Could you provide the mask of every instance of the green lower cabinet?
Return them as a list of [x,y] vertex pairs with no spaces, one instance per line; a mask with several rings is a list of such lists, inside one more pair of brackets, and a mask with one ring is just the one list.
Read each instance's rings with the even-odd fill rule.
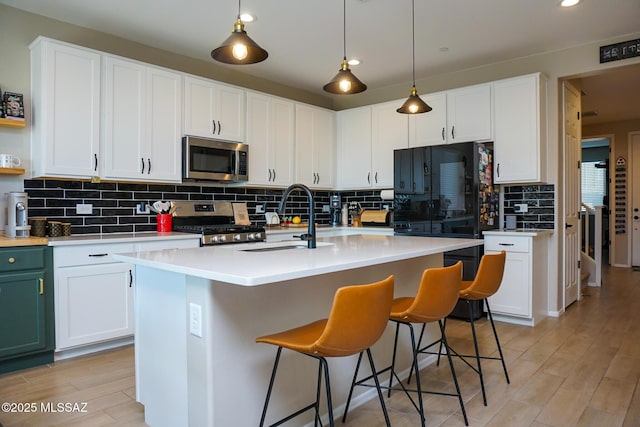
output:
[[52,362],[54,347],[54,323],[52,249],[46,246],[32,246],[28,247],[14,247],[0,249],[0,374]]

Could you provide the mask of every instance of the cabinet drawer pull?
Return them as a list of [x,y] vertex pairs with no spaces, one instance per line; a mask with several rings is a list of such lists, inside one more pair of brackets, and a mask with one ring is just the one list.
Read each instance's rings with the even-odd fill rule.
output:
[[514,244],[512,243],[499,243],[500,246],[514,246]]
[[108,256],[108,253],[100,253],[98,254],[90,254],[87,256],[92,257],[101,257]]
[[9,263],[12,264],[16,262],[14,261],[16,261],[14,257],[10,257],[8,260]]
[[42,295],[44,294],[44,280],[43,278],[39,278],[39,294]]

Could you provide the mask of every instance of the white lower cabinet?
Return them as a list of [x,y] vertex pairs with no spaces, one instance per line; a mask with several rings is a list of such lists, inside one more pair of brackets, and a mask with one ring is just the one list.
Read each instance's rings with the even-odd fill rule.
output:
[[134,331],[133,304],[133,265],[119,262],[108,264],[62,268],[56,271],[56,303],[60,310],[56,310],[56,346],[57,350],[133,335]]
[[134,265],[113,260],[111,256],[115,253],[196,247],[200,244],[197,238],[187,238],[183,240],[158,240],[141,242],[94,244],[84,244],[64,246],[54,246],[54,258],[56,351],[59,352],[130,337],[134,334],[134,304],[135,272]]
[[504,250],[507,253],[503,278],[499,290],[489,298],[490,308],[496,319],[513,323],[523,324],[532,326],[547,314],[547,291],[548,287],[547,266],[547,232],[524,232],[517,236],[501,232],[492,233],[484,232],[484,254],[494,254]]

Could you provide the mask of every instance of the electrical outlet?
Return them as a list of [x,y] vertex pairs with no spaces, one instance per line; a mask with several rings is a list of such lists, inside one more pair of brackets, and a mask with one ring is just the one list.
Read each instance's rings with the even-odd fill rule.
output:
[[330,205],[323,205],[322,208],[322,212],[326,212],[324,213],[330,212]]
[[93,206],[92,204],[76,204],[76,213],[79,214],[91,215],[92,214]]
[[514,212],[519,213],[527,213],[528,211],[528,204],[524,203],[526,204],[514,204]]
[[189,314],[189,329],[191,334],[198,337],[202,337],[202,308],[199,304],[190,303],[189,306],[190,309]]
[[150,210],[148,205],[146,203],[142,202],[141,202],[136,205],[136,214],[150,214]]
[[255,212],[256,214],[260,214],[265,213],[265,205],[263,204],[257,204],[255,207]]

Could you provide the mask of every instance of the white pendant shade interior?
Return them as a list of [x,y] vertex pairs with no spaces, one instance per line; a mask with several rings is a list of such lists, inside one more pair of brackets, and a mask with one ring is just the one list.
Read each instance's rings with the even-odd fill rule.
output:
[[241,18],[241,5],[240,0],[238,0],[238,13],[234,28],[230,36],[218,47],[211,52],[212,58],[220,62],[237,65],[252,64],[264,61],[268,56],[268,52],[258,45],[255,41],[250,38],[244,29],[244,24]]
[[350,70],[346,54],[346,0],[343,0],[343,58],[340,69],[338,72],[330,82],[323,86],[323,89],[327,92],[334,94],[354,94],[362,92],[367,89],[367,85],[360,81]]
[[400,108],[396,110],[398,113],[407,114],[419,114],[428,112],[433,109],[419,97],[415,84],[415,0],[412,0],[412,81],[413,83],[410,95]]

